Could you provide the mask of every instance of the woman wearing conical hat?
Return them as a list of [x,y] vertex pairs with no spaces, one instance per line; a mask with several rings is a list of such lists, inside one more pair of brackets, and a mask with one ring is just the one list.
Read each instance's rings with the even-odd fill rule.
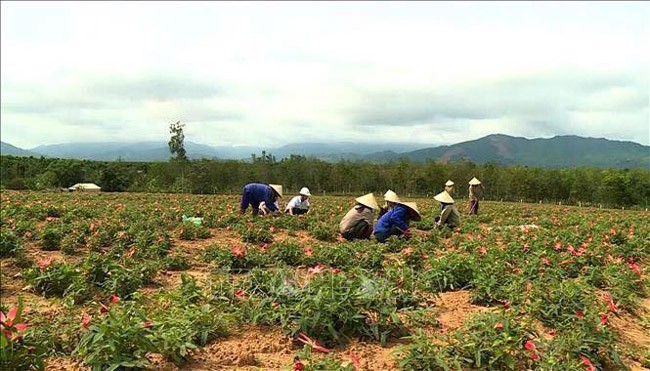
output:
[[439,216],[435,216],[434,219],[438,228],[441,228],[445,226],[451,229],[454,229],[460,225],[460,214],[454,204],[453,198],[445,191],[444,191],[434,196],[435,200],[441,203],[441,213]]
[[384,198],[385,202],[384,206],[380,207],[379,211],[378,220],[382,216],[389,210],[393,208],[399,201],[400,203],[400,199],[397,194],[393,191],[389,189],[384,195]]
[[356,203],[354,207],[348,211],[341,221],[340,224],[340,231],[342,235],[346,240],[363,239],[367,239],[371,236],[373,228],[373,211],[379,208],[373,194],[369,193],[355,199]]
[[469,186],[470,214],[478,215],[479,207],[479,200],[483,194],[483,187],[480,181],[475,177],[470,180]]
[[261,202],[264,201],[265,205],[269,212],[275,215],[280,214],[280,212],[278,208],[277,199],[282,197],[282,185],[257,183],[248,183],[243,189],[240,207],[240,212],[243,214],[250,204],[253,215],[259,215],[260,213],[259,207]]
[[410,236],[409,224],[411,220],[417,221],[422,219],[415,202],[404,202],[400,201],[395,203],[395,206],[380,217],[375,227],[374,234],[377,241],[384,243],[391,235],[399,236],[402,238],[408,239]]
[[445,191],[451,196],[453,196],[454,190],[454,182],[450,180],[448,180],[445,184]]

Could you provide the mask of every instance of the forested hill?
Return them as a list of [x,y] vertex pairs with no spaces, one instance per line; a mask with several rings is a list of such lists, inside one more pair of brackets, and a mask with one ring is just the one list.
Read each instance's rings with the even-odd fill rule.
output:
[[608,167],[619,168],[643,168],[650,169],[650,146],[644,146],[638,143],[572,136],[558,136],[548,139],[528,139],[497,134],[487,136],[476,140],[459,143],[454,145],[426,148],[400,154],[383,152],[365,156],[366,160],[380,162],[406,158],[412,161],[422,162],[430,160],[436,160],[446,162],[454,162],[463,159],[479,164],[491,162],[506,165],[523,165],[535,167],[546,167],[561,168],[582,166],[602,168]]
[[[424,162],[432,160],[444,162],[454,162],[465,159],[477,164],[494,163],[505,165],[522,165],[534,167],[559,168],[567,168],[579,166],[601,168],[637,168],[650,169],[650,147],[632,142],[617,141],[600,138],[586,138],[575,136],[558,136],[548,139],[532,139],[496,134],[478,139],[450,145],[416,149],[424,145],[397,143],[312,143],[292,144],[273,148],[251,147],[219,147],[186,142],[185,146],[188,156],[193,159],[250,159],[253,153],[259,154],[263,151],[272,154],[278,161],[293,154],[311,157],[330,162],[337,162],[341,160],[362,161],[381,163],[396,161],[402,158],[417,162]],[[2,142],[2,155],[27,156],[36,156],[113,161],[120,159],[126,161],[167,161],[171,157],[166,143],[151,142],[139,143],[75,143],[39,146],[27,151]]]

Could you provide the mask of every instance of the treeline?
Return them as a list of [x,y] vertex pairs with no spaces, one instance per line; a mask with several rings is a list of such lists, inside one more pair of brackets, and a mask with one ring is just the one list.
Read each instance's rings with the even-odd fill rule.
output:
[[296,193],[303,186],[309,187],[313,194],[358,194],[371,191],[382,193],[390,188],[401,194],[415,196],[431,196],[440,191],[449,178],[456,183],[456,198],[466,199],[468,182],[474,175],[484,183],[486,199],[496,200],[574,204],[584,204],[623,207],[637,206],[643,208],[650,206],[650,171],[643,169],[598,169],[588,168],[554,169],[530,168],[523,166],[502,166],[491,163],[480,165],[469,162],[443,163],[435,162],[417,163],[404,160],[388,164],[343,161],[332,163],[297,155],[278,161],[272,155],[253,156],[250,162],[233,160],[208,160],[153,162],[113,162],[5,156],[0,157],[0,187],[7,189],[25,189],[38,190],[67,187],[79,182],[92,182],[101,186],[104,191],[159,192],[188,192],[202,194],[239,193],[247,182],[262,182],[283,184],[287,194]]

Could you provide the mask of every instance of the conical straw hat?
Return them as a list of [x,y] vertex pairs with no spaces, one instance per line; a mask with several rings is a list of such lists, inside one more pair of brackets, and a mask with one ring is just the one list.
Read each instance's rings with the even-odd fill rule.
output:
[[454,182],[450,180],[448,180],[445,184],[445,186],[453,186],[454,184]]
[[409,218],[412,220],[417,221],[421,220],[421,215],[419,211],[415,202],[398,202],[402,205],[406,206],[409,210]]
[[283,188],[282,185],[270,184],[268,185],[277,193],[279,197],[282,197]]
[[311,196],[311,194],[308,188],[307,187],[303,187],[300,191],[299,193],[300,195]]
[[442,203],[453,204],[454,202],[453,198],[450,196],[448,192],[444,191],[434,196],[434,198],[435,200],[440,202]]
[[394,191],[390,190],[388,190],[384,195],[384,199],[387,201],[398,203],[400,202],[400,200],[398,196]]
[[470,180],[469,184],[472,185],[478,185],[482,183],[475,177],[474,177]]
[[359,197],[355,199],[356,202],[368,207],[369,207],[374,210],[378,209],[379,207],[373,194],[374,193],[369,193],[367,194]]

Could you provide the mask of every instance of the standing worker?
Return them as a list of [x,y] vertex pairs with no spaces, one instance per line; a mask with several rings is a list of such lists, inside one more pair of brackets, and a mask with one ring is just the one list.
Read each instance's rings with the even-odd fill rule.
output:
[[293,197],[287,204],[284,210],[285,214],[296,215],[306,214],[309,213],[310,207],[309,198],[311,195],[309,190],[307,187],[303,187],[300,191],[298,196]]
[[483,194],[483,187],[480,181],[475,177],[470,180],[469,186],[470,214],[478,215],[479,207],[479,201]]
[[361,239],[369,239],[373,230],[373,211],[379,208],[373,194],[369,193],[355,199],[356,203],[354,207],[346,213],[340,223],[340,231],[342,235],[346,240]]
[[276,200],[282,197],[282,185],[257,183],[248,183],[243,189],[240,207],[240,212],[243,214],[250,204],[252,208],[252,215],[259,215],[260,211],[259,209],[261,201],[264,201],[266,208],[275,215],[280,214]]
[[453,196],[454,190],[454,182],[450,180],[448,180],[445,184],[445,191],[451,196]]

